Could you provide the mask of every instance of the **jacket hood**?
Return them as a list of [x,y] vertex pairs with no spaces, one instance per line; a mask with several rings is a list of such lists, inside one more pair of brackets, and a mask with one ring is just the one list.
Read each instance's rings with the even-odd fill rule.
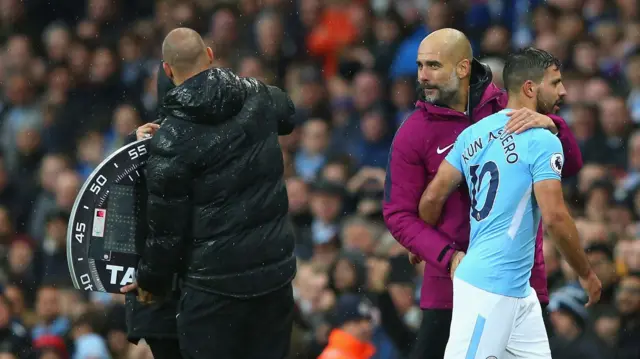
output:
[[246,98],[246,80],[242,79],[227,69],[211,68],[196,75],[168,92],[164,99],[163,108],[164,114],[189,122],[212,125],[228,121],[240,111]]
[[475,109],[481,102],[487,88],[492,82],[492,73],[490,68],[475,58],[473,58],[470,82],[469,104],[468,105],[470,109]]
[[167,76],[164,70],[161,62],[158,69],[157,82],[157,94],[158,104],[161,105],[164,101],[164,99],[168,92],[176,87],[173,83],[171,79]]

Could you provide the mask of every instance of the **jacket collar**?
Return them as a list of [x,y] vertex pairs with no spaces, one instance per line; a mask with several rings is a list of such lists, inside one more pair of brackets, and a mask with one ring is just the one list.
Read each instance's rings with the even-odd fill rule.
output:
[[490,68],[475,58],[472,61],[472,68],[470,82],[470,87],[468,108],[470,113],[480,104],[487,100],[486,96],[491,96],[490,91],[486,91],[492,82],[492,73]]
[[457,111],[447,107],[434,105],[420,100],[416,103],[416,107],[423,109],[436,116],[451,118],[451,119],[456,118],[468,120],[474,109],[494,95],[493,91],[486,91],[491,84],[492,80],[492,73],[490,68],[475,58],[472,61],[472,69],[470,81],[469,98],[467,110],[466,114]]

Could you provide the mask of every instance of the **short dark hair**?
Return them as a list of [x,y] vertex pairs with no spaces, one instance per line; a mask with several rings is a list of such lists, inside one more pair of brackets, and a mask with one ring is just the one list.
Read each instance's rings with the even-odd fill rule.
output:
[[536,82],[540,82],[544,75],[545,70],[554,65],[560,68],[561,64],[559,60],[549,53],[543,50],[531,47],[527,47],[511,54],[507,58],[503,72],[504,83],[508,92],[511,93],[517,92],[517,90],[525,81],[530,80]]
[[640,270],[632,270],[624,277],[628,278],[631,277],[636,278],[640,280]]
[[585,248],[585,251],[587,254],[592,253],[600,253],[604,255],[611,262],[615,261],[614,260],[614,254],[613,250],[608,244],[604,243],[592,243]]

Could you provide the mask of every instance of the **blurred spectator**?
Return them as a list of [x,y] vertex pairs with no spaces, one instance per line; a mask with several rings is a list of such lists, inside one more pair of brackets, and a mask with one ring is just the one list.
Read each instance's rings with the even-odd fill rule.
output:
[[634,271],[621,280],[617,295],[617,309],[621,315],[617,349],[617,358],[629,359],[636,358],[640,355],[640,343],[637,339],[640,335],[640,323],[637,321],[640,316],[640,273]]
[[[0,256],[0,283],[4,288],[0,309],[11,308],[5,326],[13,331],[0,344],[0,358],[22,358],[19,328],[30,334],[39,359],[67,358],[85,351],[116,359],[151,359],[147,345],[132,346],[124,340],[120,295],[82,293],[71,288],[64,250],[66,223],[81,184],[104,158],[122,146],[125,136],[139,125],[157,119],[156,75],[162,38],[173,28],[187,25],[200,31],[214,51],[215,65],[234,68],[239,74],[283,87],[296,103],[298,128],[290,135],[281,138],[291,218],[297,233],[296,253],[300,263],[295,286],[297,309],[290,358],[316,358],[323,350],[333,326],[332,314],[345,295],[358,295],[371,301],[373,320],[356,321],[355,328],[371,330],[365,341],[376,347],[372,359],[407,359],[421,319],[417,307],[421,269],[410,266],[404,250],[381,224],[380,205],[390,144],[398,127],[414,109],[416,97],[416,54],[420,41],[433,30],[451,26],[462,29],[471,40],[476,58],[491,67],[493,82],[501,88],[504,56],[511,50],[530,45],[548,50],[563,61],[563,81],[568,93],[561,111],[579,142],[585,166],[576,178],[564,181],[565,194],[589,258],[604,284],[602,303],[583,311],[580,296],[567,290],[577,279],[548,239],[543,245],[550,292],[557,295],[551,330],[554,358],[640,359],[638,321],[640,250],[640,31],[637,1],[567,0],[496,1],[332,0],[243,0],[234,2],[198,0],[66,0],[36,1],[0,0]],[[353,321],[344,328],[355,335]]]
[[548,309],[551,313],[551,320],[554,332],[556,334],[551,343],[552,357],[573,358],[597,358],[608,357],[609,354],[605,355],[602,347],[599,343],[597,337],[591,334],[587,326],[588,320],[588,314],[584,306],[586,299],[582,290],[578,287],[570,286],[559,290],[551,295],[550,301]]
[[58,289],[52,286],[43,286],[37,290],[36,307],[36,312],[38,319],[38,323],[32,328],[32,339],[36,340],[45,335],[65,336],[71,330],[69,319],[62,315],[60,309],[60,297]]
[[13,354],[17,359],[29,359],[32,353],[31,339],[29,337],[28,331],[22,325],[11,320],[12,318],[11,304],[7,298],[3,295],[0,295],[0,329],[3,334],[0,340],[0,351]]
[[42,245],[42,251],[38,253],[39,257],[36,258],[42,277],[53,283],[60,285],[71,286],[66,257],[66,231],[68,226],[69,216],[67,212],[59,211],[50,213],[47,219],[45,236]]
[[74,343],[74,351],[73,358],[86,358],[107,359],[111,359],[105,340],[98,334],[96,329],[97,325],[95,313],[89,312],[82,315],[77,319],[74,322],[72,326],[72,336]]
[[48,335],[44,335],[33,342],[34,349],[36,349],[39,353],[39,358],[64,359],[69,358],[67,347],[65,342],[63,338],[59,336]]
[[321,359],[343,358],[368,359],[372,357],[376,349],[371,343],[373,331],[372,320],[372,315],[373,308],[372,304],[365,299],[357,295],[346,295],[341,297],[336,306],[334,313],[334,328],[329,335],[329,341],[327,346],[319,357]]

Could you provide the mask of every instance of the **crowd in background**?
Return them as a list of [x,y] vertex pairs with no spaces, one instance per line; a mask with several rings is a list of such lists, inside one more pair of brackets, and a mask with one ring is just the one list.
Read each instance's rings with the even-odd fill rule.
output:
[[461,28],[471,39],[475,56],[492,68],[494,82],[500,86],[503,61],[511,49],[531,45],[549,51],[561,60],[568,96],[560,114],[570,125],[580,144],[585,165],[577,177],[565,181],[565,196],[576,219],[582,242],[604,287],[602,302],[586,311],[575,292],[576,278],[549,240],[545,240],[544,251],[551,295],[552,348],[555,359],[638,359],[640,339],[640,130],[640,19],[637,0],[498,0],[492,1],[462,0],[240,0],[227,3],[209,0],[0,0],[0,284],[0,359],[22,359],[20,348],[33,348],[32,359],[84,359],[98,351],[99,358],[128,359],[152,358],[144,343],[136,347],[127,343],[122,295],[74,291],[68,272],[65,248],[67,221],[79,188],[93,169],[139,125],[156,119],[156,75],[163,36],[174,27],[185,26],[198,30],[215,53],[215,66],[232,68],[241,76],[253,77],[284,88],[296,103],[298,129],[281,139],[290,209],[297,231],[298,274],[294,282],[297,310],[290,358],[316,358],[326,343],[336,300],[348,292],[366,296],[377,308],[372,324],[376,359],[407,358],[422,316],[417,304],[422,267],[409,265],[406,252],[390,235],[382,222],[381,205],[387,158],[394,132],[414,107],[417,68],[415,63],[418,44],[431,31],[445,27]]

